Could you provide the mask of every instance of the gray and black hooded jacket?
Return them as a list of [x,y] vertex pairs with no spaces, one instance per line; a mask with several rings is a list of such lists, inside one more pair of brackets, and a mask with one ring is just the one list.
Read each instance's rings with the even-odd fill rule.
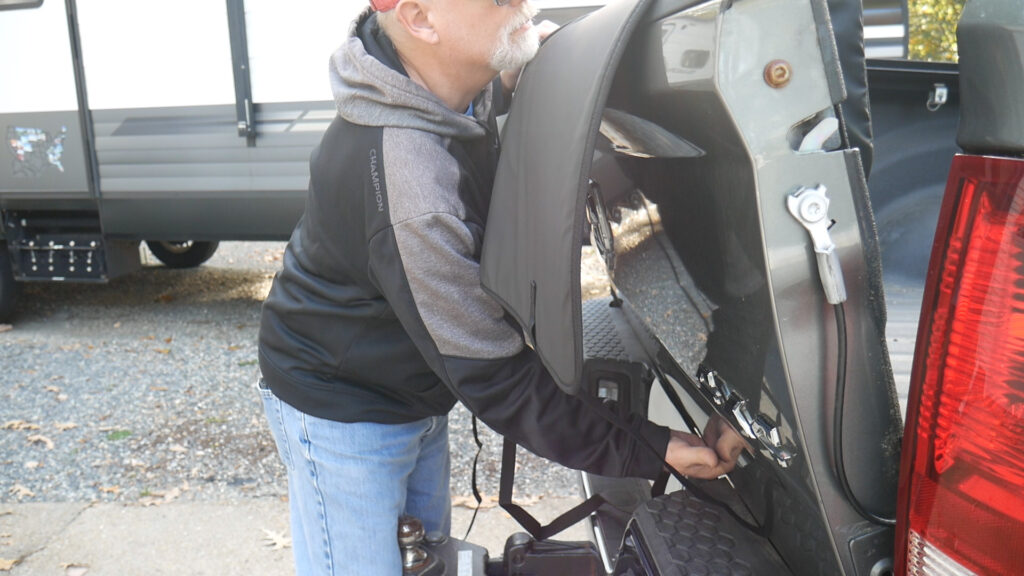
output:
[[263,307],[259,341],[260,366],[265,381],[275,395],[301,411],[327,420],[400,423],[449,412],[457,398],[492,428],[542,456],[571,467],[605,475],[657,477],[669,436],[668,430],[638,417],[629,423],[659,454],[640,445],[633,435],[603,419],[577,398],[563,394],[498,304],[480,287],[479,260],[497,156],[494,103],[501,96],[493,83],[473,102],[472,115],[456,113],[406,76],[388,41],[379,35],[373,16],[366,12],[356,23],[348,40],[331,58],[331,76],[338,113],[311,158],[311,178],[306,210],[285,251],[283,266]]

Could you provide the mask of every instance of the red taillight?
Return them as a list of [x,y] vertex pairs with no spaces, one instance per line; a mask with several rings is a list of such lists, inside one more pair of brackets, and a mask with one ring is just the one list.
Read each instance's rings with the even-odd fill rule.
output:
[[899,492],[897,535],[897,572],[901,574],[1024,574],[1024,160],[960,155],[954,158],[936,234],[921,315],[907,414]]

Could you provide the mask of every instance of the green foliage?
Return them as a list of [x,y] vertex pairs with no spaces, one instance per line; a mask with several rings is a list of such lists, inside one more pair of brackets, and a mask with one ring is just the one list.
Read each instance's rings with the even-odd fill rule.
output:
[[909,20],[909,58],[913,60],[944,61],[956,62],[958,58],[956,35],[956,28],[965,0],[908,0]]

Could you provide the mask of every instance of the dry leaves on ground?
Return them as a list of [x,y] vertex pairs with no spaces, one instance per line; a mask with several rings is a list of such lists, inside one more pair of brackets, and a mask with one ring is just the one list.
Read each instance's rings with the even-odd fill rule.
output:
[[16,420],[12,421],[9,421],[0,426],[3,430],[14,430],[18,431],[25,430],[38,430],[40,426],[21,420]]
[[49,438],[45,436],[36,434],[38,435],[31,435],[27,437],[27,441],[31,444],[43,444],[47,450],[53,450],[55,445],[53,441]]
[[182,485],[165,491],[150,491],[138,501],[143,507],[158,506],[162,504],[172,502],[181,496],[183,492],[187,491],[191,488],[189,484],[186,480]]
[[281,532],[277,532],[266,529],[262,530],[265,535],[263,542],[264,546],[272,550],[279,550],[292,547],[292,539],[286,536]]
[[[462,507],[470,509],[477,509],[477,503],[474,497],[461,495],[452,497],[452,507]],[[489,509],[498,506],[498,500],[495,496],[482,495],[482,501],[480,504],[480,509]]]
[[8,494],[13,496],[20,500],[25,497],[30,498],[35,497],[35,493],[30,490],[26,487],[20,484],[16,484],[8,490]]
[[89,567],[85,565],[73,563],[63,563],[59,566],[64,570],[64,576],[84,576],[87,574]]
[[0,558],[0,572],[5,572],[10,571],[13,567],[19,563],[19,559],[12,560],[4,558]]

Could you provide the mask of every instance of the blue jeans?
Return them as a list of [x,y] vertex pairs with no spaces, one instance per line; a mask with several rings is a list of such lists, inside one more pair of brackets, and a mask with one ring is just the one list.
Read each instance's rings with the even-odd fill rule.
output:
[[261,384],[260,392],[272,433],[287,471],[293,553],[297,576],[320,575],[400,576],[402,572],[397,537],[398,518],[402,514],[410,514],[420,519],[427,531],[450,532],[451,506],[449,487],[450,475],[447,416],[439,416],[404,424],[342,423],[309,416],[281,401]]

